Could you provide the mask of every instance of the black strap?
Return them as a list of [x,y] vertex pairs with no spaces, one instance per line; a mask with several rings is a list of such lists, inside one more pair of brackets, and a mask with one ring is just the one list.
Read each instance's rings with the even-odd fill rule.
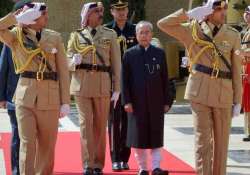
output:
[[57,73],[58,72],[42,72],[44,73],[40,72],[25,71],[19,75],[21,76],[21,77],[34,79],[41,80],[52,80],[57,81],[58,78]]
[[79,64],[81,65],[77,65],[76,68],[77,69],[83,69],[93,71],[105,72],[109,72],[111,71],[111,67],[109,66],[100,65],[86,64]]
[[219,27],[215,26],[212,32],[213,37],[214,36],[218,33],[219,29]]
[[53,70],[51,66],[48,61],[47,62],[44,58],[43,60],[39,54],[36,58],[38,60],[44,64],[45,64],[49,72],[52,72]]
[[[37,54],[39,55],[35,57],[36,59],[44,64],[46,64],[46,66],[49,72],[52,72],[53,71],[52,66],[48,63],[50,62],[45,61],[45,59],[42,60],[41,57],[43,56],[41,54]],[[34,41],[27,37],[26,36],[27,41],[31,42],[30,43],[23,43],[23,44],[26,48],[28,44],[31,44],[29,46],[33,49],[37,49],[38,48]],[[26,35],[25,32],[24,35]]]
[[216,51],[218,55],[224,63],[231,73],[231,66],[224,56],[217,47],[216,45],[210,37],[204,33],[203,34],[208,42],[211,42],[213,44]]
[[241,42],[241,44],[250,44],[250,41],[243,41],[245,42]]
[[209,75],[212,77],[226,79],[232,79],[232,74],[233,73],[229,72],[218,70],[218,72],[215,72],[217,71],[209,67],[199,64],[194,64],[192,67],[192,69]]
[[[80,34],[82,38],[86,41],[88,45],[92,45],[92,42],[86,37],[80,32],[82,31],[77,32]],[[105,62],[101,54],[96,50],[96,53],[99,59],[104,66],[105,64]]]

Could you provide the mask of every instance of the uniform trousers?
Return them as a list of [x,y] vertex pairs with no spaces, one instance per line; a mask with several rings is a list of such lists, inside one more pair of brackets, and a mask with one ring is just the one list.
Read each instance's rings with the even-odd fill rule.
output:
[[191,104],[192,108],[192,112],[194,120],[195,144],[195,159],[197,174],[200,175],[226,175],[226,168],[228,147],[230,130],[231,126],[232,112],[232,108],[219,108],[211,107],[204,105],[192,102]]
[[[110,152],[112,163],[117,162],[128,162],[130,155],[130,148],[126,146],[127,134],[127,114],[124,109],[124,107],[121,103],[121,95],[118,100],[115,109],[113,108],[109,111],[111,111],[108,123],[109,138],[110,148]],[[112,108],[113,107],[113,103],[111,103]]]
[[58,129],[59,111],[59,107],[55,110],[39,110],[35,108],[28,108],[20,105],[16,105],[16,113],[17,117],[20,140],[20,152],[19,159],[20,175],[52,175],[53,173],[54,161],[55,147],[57,136]]
[[75,96],[77,107],[79,114],[80,133],[81,141],[81,154],[83,166],[85,168],[89,167],[90,168],[98,168],[103,169],[105,161],[106,137],[106,128],[110,105],[110,97],[88,98],[79,96]]
[[17,121],[16,114],[15,110],[8,110],[8,114],[10,118],[10,120],[12,131],[11,149],[11,163],[12,175],[19,175],[19,157],[20,141],[19,137]]

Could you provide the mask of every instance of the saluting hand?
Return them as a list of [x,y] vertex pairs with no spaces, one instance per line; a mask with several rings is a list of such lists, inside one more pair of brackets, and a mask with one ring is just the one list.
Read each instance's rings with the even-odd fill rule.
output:
[[125,105],[124,108],[127,113],[133,113],[133,108],[131,103],[129,103]]
[[187,13],[187,17],[188,15],[189,19],[195,19],[199,21],[201,21],[205,19],[208,15],[212,14],[214,10],[213,9],[213,0],[212,2],[211,0],[207,2],[206,5],[198,7],[195,8],[190,10]]
[[17,21],[19,23],[27,25],[31,24],[35,24],[36,23],[35,20],[39,18],[42,14],[41,11],[38,10],[34,8],[31,8],[26,10],[24,9],[20,12],[21,11],[16,11],[18,12],[14,13]]

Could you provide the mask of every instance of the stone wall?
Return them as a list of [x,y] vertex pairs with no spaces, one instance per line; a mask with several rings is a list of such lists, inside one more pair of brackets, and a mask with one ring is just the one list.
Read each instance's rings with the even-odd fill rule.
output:
[[49,24],[47,28],[49,28],[57,31],[61,33],[64,39],[65,44],[66,44],[68,39],[69,39],[69,34],[73,31],[80,27],[80,12],[82,7],[85,2],[91,2],[91,0],[38,0],[36,1],[44,2],[46,3],[49,9]]
[[[85,2],[90,2],[95,0],[38,0],[36,1],[44,2],[48,5],[49,11],[49,23],[48,28],[58,31],[62,33],[65,43],[68,39],[70,32],[80,27],[80,13],[82,6]],[[153,23],[155,28],[154,32],[156,37],[161,38],[161,41],[165,42],[168,40],[174,40],[171,38],[169,38],[164,35],[160,33],[155,24],[156,24],[157,20],[161,18],[178,9],[183,7],[187,9],[189,2],[188,0],[146,0],[146,6],[145,4],[146,12],[146,19]]]
[[152,22],[154,26],[154,32],[156,37],[160,38],[160,40],[164,43],[167,41],[174,41],[174,39],[170,37],[167,37],[166,35],[159,31],[159,30],[156,25],[157,21],[161,18],[166,16],[171,13],[172,13],[181,8],[188,9],[189,3],[189,1],[187,0],[147,0],[145,8],[146,8],[146,18],[147,20]]

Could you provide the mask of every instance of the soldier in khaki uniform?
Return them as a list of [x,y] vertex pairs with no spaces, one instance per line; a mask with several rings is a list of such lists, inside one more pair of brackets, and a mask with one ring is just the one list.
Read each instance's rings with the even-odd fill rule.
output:
[[[196,168],[199,175],[226,175],[226,165],[228,145],[232,115],[237,116],[240,112],[241,95],[242,91],[241,78],[241,60],[234,52],[240,48],[240,36],[238,32],[224,23],[227,9],[227,1],[221,0],[209,0],[204,6],[198,7],[187,12],[182,9],[158,21],[158,27],[164,32],[174,37],[182,42],[187,49],[190,63],[190,75],[187,84],[185,95],[185,99],[190,100],[194,119],[195,139],[195,148]],[[189,18],[190,22],[188,23]]]
[[[79,113],[79,118],[81,137],[81,141],[82,159],[84,167],[84,175],[103,174],[102,170],[104,166],[105,158],[106,136],[106,126],[110,105],[110,100],[112,100],[116,103],[119,97],[120,89],[120,71],[121,63],[119,46],[116,40],[117,36],[115,32],[107,28],[102,26],[103,8],[102,4],[99,2],[94,2],[85,4],[81,13],[82,19],[82,28],[72,33],[68,45],[67,53],[69,60],[69,67],[72,72],[72,78],[70,88],[71,95],[74,95]],[[111,87],[113,88],[113,94],[111,99],[110,99]],[[111,80],[111,74],[112,76],[112,83]]]
[[[20,11],[9,14],[0,20],[0,40],[6,44],[11,48],[15,67],[16,73],[20,73],[20,78],[16,89],[15,98],[16,110],[20,139],[20,175],[50,175],[53,173],[54,159],[54,152],[57,134],[59,116],[65,116],[69,111],[70,96],[69,93],[69,77],[65,52],[61,37],[59,33],[50,30],[44,29],[47,23],[48,17],[47,6],[43,3],[29,3]],[[12,25],[16,25],[11,31],[7,29]]]

